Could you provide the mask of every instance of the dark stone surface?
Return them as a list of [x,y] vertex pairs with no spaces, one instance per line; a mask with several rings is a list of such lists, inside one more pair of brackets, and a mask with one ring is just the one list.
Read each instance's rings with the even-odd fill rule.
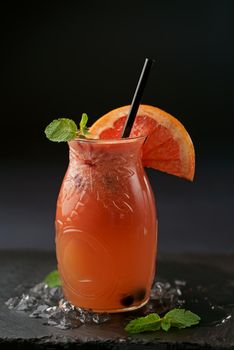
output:
[[0,252],[0,273],[1,279],[0,302],[0,349],[63,349],[160,349],[234,349],[234,255],[204,255],[194,254],[164,255],[158,259],[158,277],[171,281],[175,279],[186,280],[193,290],[198,286],[207,292],[208,298],[218,306],[222,306],[224,311],[233,316],[227,322],[215,324],[214,319],[207,318],[205,307],[202,303],[197,305],[199,312],[203,319],[200,325],[193,328],[181,330],[170,330],[169,334],[162,331],[152,333],[129,336],[123,329],[129,314],[113,315],[111,321],[105,324],[92,326],[83,324],[79,329],[67,330],[62,330],[43,324],[44,320],[29,318],[27,314],[8,310],[4,303],[8,298],[16,294],[15,288],[21,284],[28,285],[35,284],[42,280],[47,273],[55,268],[56,262],[54,254],[38,252],[5,252]]

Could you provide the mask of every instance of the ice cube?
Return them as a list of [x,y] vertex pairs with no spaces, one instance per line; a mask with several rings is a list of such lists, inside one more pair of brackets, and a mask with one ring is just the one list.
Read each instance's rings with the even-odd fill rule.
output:
[[109,319],[110,321],[110,314],[106,313],[95,313],[92,318],[93,322],[97,324],[101,324],[107,322]]
[[182,280],[175,279],[177,280],[174,280],[175,285],[179,287],[183,287],[186,286],[186,281]]
[[5,303],[7,305],[9,309],[14,309],[19,302],[20,301],[20,297],[16,297],[18,296],[14,297],[13,297],[7,300]]
[[49,306],[47,305],[39,305],[29,316],[29,317],[38,318],[48,318],[49,316],[49,314],[47,310]]

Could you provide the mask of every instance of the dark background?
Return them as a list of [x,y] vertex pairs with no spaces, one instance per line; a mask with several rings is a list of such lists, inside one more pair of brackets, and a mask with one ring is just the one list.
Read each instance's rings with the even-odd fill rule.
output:
[[233,42],[234,24],[234,2],[225,0],[187,1],[150,0],[140,1],[36,1],[21,2],[16,5],[11,2],[2,11],[1,49],[2,85],[1,120],[0,217],[0,248],[19,248],[54,249],[54,229],[53,224],[57,194],[67,165],[68,155],[66,144],[53,144],[44,137],[44,128],[52,119],[64,116],[78,121],[83,111],[88,114],[91,122],[111,109],[130,103],[145,56],[152,57],[156,62],[144,95],[143,102],[157,106],[176,116],[186,127],[194,142],[197,158],[197,169],[194,183],[147,169],[157,200],[159,219],[159,251],[234,251],[233,206],[233,178],[234,172],[233,159],[233,109],[234,47]]

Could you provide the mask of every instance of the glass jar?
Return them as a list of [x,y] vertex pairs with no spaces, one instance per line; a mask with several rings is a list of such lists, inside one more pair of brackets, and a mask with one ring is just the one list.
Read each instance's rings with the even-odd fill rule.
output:
[[79,139],[69,142],[70,162],[62,184],[57,203],[56,222],[56,250],[59,270],[62,281],[62,287],[66,299],[76,306],[92,309],[97,312],[118,312],[136,309],[146,304],[149,298],[152,283],[154,279],[157,241],[157,219],[154,198],[149,181],[142,165],[141,157],[144,137],[113,140],[101,140]]

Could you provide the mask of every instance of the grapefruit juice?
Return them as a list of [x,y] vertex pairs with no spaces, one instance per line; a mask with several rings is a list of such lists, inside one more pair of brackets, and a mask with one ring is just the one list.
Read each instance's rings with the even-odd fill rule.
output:
[[157,240],[157,221],[154,198],[147,176],[142,165],[141,154],[145,137],[138,137],[116,140],[101,140],[77,139],[69,142],[69,165],[61,187],[57,203],[56,222],[56,251],[58,263],[58,267],[62,281],[62,287],[66,299],[76,306],[91,309],[98,312],[118,312],[136,309],[146,304],[149,298],[152,283],[154,278]]

